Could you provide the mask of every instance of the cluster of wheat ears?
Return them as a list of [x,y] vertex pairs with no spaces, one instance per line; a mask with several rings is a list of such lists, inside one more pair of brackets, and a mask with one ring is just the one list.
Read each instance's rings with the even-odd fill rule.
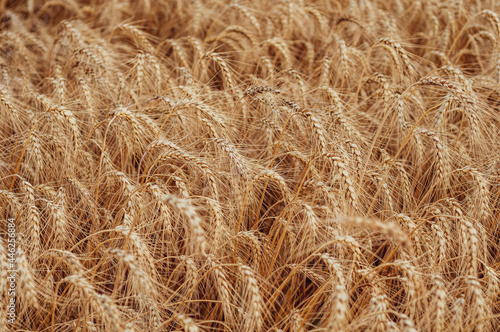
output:
[[[498,329],[500,322],[500,133],[500,6],[494,1],[323,0],[241,1],[218,0],[108,1],[101,0],[29,1],[0,2],[0,327],[2,331],[399,331],[486,331]],[[16,324],[7,321],[8,281],[7,218],[16,220]]]

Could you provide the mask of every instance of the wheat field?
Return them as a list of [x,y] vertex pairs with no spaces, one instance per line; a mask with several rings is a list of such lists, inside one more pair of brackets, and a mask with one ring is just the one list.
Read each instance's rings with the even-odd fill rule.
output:
[[494,331],[500,328],[500,4],[495,1],[313,0],[170,0],[110,1],[96,0],[0,1],[0,331]]

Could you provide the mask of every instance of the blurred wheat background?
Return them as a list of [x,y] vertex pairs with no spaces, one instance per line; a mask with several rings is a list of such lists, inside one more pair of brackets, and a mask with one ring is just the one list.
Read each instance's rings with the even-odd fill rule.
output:
[[[252,1],[207,0],[117,1],[90,0],[12,1],[0,1],[0,284],[0,330],[28,331],[490,331],[499,330],[500,254],[500,5],[495,1],[324,0]],[[7,218],[15,218],[17,237],[17,324],[7,323]]]

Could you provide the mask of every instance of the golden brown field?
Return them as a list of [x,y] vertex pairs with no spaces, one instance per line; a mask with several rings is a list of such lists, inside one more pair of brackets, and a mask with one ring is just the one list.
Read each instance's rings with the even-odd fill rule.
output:
[[480,331],[500,330],[500,4],[491,1],[329,0],[266,0],[4,1],[0,5],[0,331]]

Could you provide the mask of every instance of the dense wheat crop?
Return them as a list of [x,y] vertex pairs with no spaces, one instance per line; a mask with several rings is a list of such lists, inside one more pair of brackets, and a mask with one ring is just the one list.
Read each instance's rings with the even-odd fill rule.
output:
[[[500,5],[494,1],[325,0],[251,1],[208,0],[116,1],[93,0],[41,1],[0,1],[0,327],[2,331],[485,331],[500,329]],[[12,238],[15,242],[15,263],[11,256]],[[12,269],[18,270],[14,279],[8,279]]]

